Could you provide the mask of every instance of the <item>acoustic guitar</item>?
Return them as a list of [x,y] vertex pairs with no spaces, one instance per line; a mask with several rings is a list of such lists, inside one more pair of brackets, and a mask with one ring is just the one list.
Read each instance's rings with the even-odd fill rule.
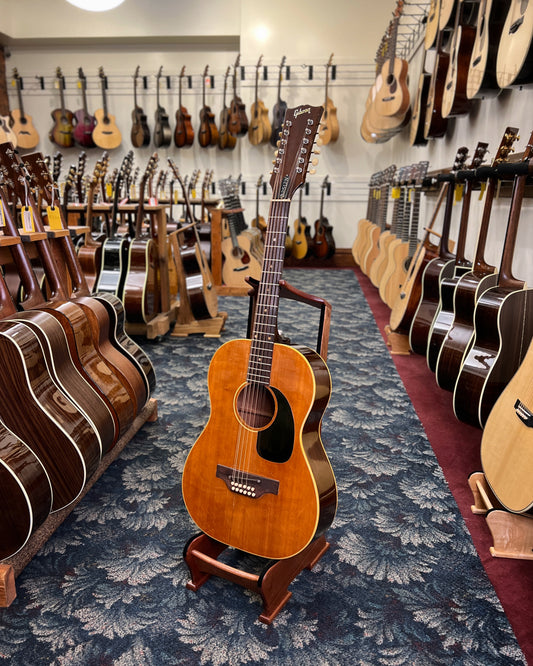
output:
[[86,78],[81,66],[78,70],[78,85],[82,94],[82,108],[77,110],[74,114],[74,123],[73,134],[75,143],[80,146],[89,148],[95,146],[92,135],[96,122],[94,117],[88,112],[86,90]]
[[259,70],[261,66],[263,55],[261,55],[256,65],[255,80],[255,97],[250,112],[250,122],[248,130],[248,136],[249,140],[252,145],[258,145],[269,141],[272,131],[271,123],[268,117],[268,110],[265,106],[263,101],[259,99],[258,94],[259,74]]
[[287,108],[287,103],[281,99],[281,84],[283,76],[283,67],[285,66],[286,56],[283,56],[279,68],[278,81],[277,100],[273,108],[272,124],[271,125],[272,129],[270,137],[270,142],[272,146],[276,147],[279,139],[282,126]]
[[179,76],[179,95],[178,108],[175,115],[176,123],[174,134],[174,142],[177,148],[193,146],[194,138],[194,130],[191,121],[191,117],[186,108],[182,103],[182,84],[185,73],[185,66],[183,66]]
[[433,47],[439,30],[440,7],[441,3],[440,0],[431,0],[430,6],[428,11],[424,41],[424,47],[426,51]]
[[439,30],[436,43],[434,64],[431,76],[424,115],[424,131],[423,135],[425,139],[442,137],[446,132],[448,121],[442,114],[442,100],[444,92],[444,87],[450,59],[449,53],[444,50],[443,43],[443,32]]
[[210,108],[206,103],[206,79],[208,75],[208,71],[209,65],[206,65],[202,76],[202,107],[199,114],[200,120],[200,127],[198,133],[198,140],[201,147],[206,147],[218,145],[218,130],[215,121],[214,115]]
[[60,101],[60,107],[55,109],[51,114],[54,124],[49,133],[49,137],[50,141],[62,147],[71,147],[74,145],[73,128],[73,113],[65,107],[64,94],[65,84],[63,75],[60,67],[56,67],[56,75],[55,84],[59,91]]
[[429,91],[431,75],[424,70],[424,63],[419,78],[416,96],[410,123],[409,136],[409,141],[410,145],[425,145],[428,141],[424,136],[424,131],[425,113]]
[[329,76],[330,68],[332,67],[333,53],[332,53],[326,65],[325,101],[324,102],[324,112],[319,133],[319,135],[323,145],[337,141],[339,134],[339,126],[337,116],[337,109],[328,95]]
[[327,218],[323,215],[325,193],[329,190],[330,185],[328,176],[326,176],[321,186],[321,196],[319,216],[314,224],[315,232],[312,242],[312,251],[315,257],[322,259],[326,259],[331,258],[334,254],[336,249],[332,227]]
[[372,220],[366,227],[359,252],[360,260],[360,266],[365,275],[369,275],[373,262],[377,258],[379,250],[378,244],[380,236],[387,228],[387,215],[391,183],[396,171],[396,165],[391,165],[382,172],[378,196],[378,205],[376,211],[375,221]]
[[38,144],[40,139],[38,131],[34,128],[32,117],[25,113],[23,104],[22,91],[22,80],[18,73],[17,68],[13,68],[13,78],[16,88],[19,108],[11,110],[11,116],[13,124],[11,128],[16,137],[16,144],[21,148],[28,149],[32,149]]
[[514,143],[518,138],[518,128],[507,127],[491,167],[481,167],[480,178],[486,178],[485,200],[472,269],[461,277],[455,289],[454,296],[453,321],[442,345],[437,362],[436,373],[437,385],[446,390],[453,391],[457,378],[465,357],[470,348],[474,334],[474,312],[476,303],[483,292],[497,284],[498,276],[496,267],[488,263],[485,257],[485,251],[493,201],[496,195],[498,181],[495,170],[498,165],[507,160]]
[[224,78],[223,101],[222,109],[220,113],[219,124],[219,130],[218,147],[222,150],[226,149],[229,150],[233,150],[237,142],[236,134],[229,130],[230,120],[230,111],[226,104],[227,80],[231,71],[231,67],[228,66]]
[[169,117],[164,107],[160,103],[160,84],[162,76],[162,67],[161,65],[156,76],[156,94],[157,104],[155,114],[154,139],[154,144],[156,148],[165,147],[169,146],[172,139],[172,135],[169,122]]
[[363,247],[367,228],[376,218],[376,195],[382,174],[382,172],[377,172],[372,174],[369,181],[366,216],[358,221],[358,230],[352,248],[352,255],[356,264],[361,265],[361,252]]
[[134,107],[132,113],[132,126],[130,134],[132,145],[137,148],[149,146],[150,141],[150,130],[147,121],[147,117],[142,108],[138,105],[137,96],[137,83],[139,76],[140,68],[139,64],[134,72],[133,79]]
[[263,175],[260,175],[256,183],[256,209],[255,216],[251,222],[251,226],[256,228],[260,230],[262,237],[264,238],[266,231],[267,226],[264,217],[260,213],[259,209],[260,197],[260,191],[263,185]]
[[241,98],[237,94],[237,75],[240,59],[240,55],[239,53],[233,66],[233,96],[230,107],[229,122],[228,126],[230,133],[239,136],[245,135],[248,131],[249,125],[245,109],[245,106]]
[[208,382],[211,401],[211,414],[207,425],[189,453],[183,470],[182,487],[184,501],[190,516],[202,531],[217,541],[263,558],[282,559],[294,556],[330,526],[336,510],[337,496],[334,475],[321,441],[321,419],[330,395],[330,376],[324,361],[311,349],[285,345],[274,341],[279,303],[279,285],[284,259],[284,242],[291,196],[303,183],[323,108],[301,106],[286,112],[285,134],[281,141],[284,152],[277,158],[271,182],[273,194],[269,217],[264,265],[259,286],[256,314],[251,339],[229,341],[216,352],[210,364]]
[[115,117],[108,113],[107,98],[107,79],[105,75],[103,67],[99,67],[98,75],[99,74],[102,96],[103,108],[97,109],[94,113],[96,124],[92,135],[94,143],[100,148],[107,150],[118,148],[122,140],[122,136],[120,131],[116,124]]
[[497,285],[484,291],[477,302],[474,315],[474,337],[471,348],[465,358],[455,385],[453,402],[455,415],[460,420],[483,428],[492,407],[522,362],[533,334],[533,289],[527,289],[525,282],[514,277],[512,271],[512,265],[525,186],[528,175],[528,163],[533,151],[533,133],[524,151],[521,163],[502,165],[496,169],[510,167],[517,170],[513,183],[513,190]]
[[496,78],[499,88],[527,85],[533,81],[533,4],[519,0],[511,0],[503,27],[499,44],[496,65]]
[[294,231],[292,241],[291,255],[297,260],[305,259],[311,252],[312,242],[310,226],[307,222],[306,218],[302,215],[302,197],[303,191],[301,188],[299,191],[298,216],[294,223]]

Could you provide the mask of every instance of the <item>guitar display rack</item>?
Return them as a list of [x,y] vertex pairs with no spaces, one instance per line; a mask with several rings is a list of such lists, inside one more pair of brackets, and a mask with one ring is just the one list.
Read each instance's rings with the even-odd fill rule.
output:
[[472,513],[479,515],[484,515],[493,539],[493,544],[490,548],[490,553],[494,557],[529,560],[533,560],[533,516],[526,514],[517,514],[507,511],[499,502],[490,489],[483,472],[475,472],[470,475],[468,482],[473,495],[474,503],[471,507]]
[[[323,535],[313,540],[298,554],[290,558],[279,560],[268,560],[257,557],[253,558],[262,565],[260,573],[251,572],[223,562],[218,559],[229,547],[211,538],[202,532],[190,539],[184,548],[183,555],[192,579],[186,583],[186,588],[196,592],[213,575],[238,585],[259,595],[263,605],[263,610],[258,619],[265,624],[271,624],[293,594],[287,588],[304,569],[311,570],[329,548],[329,544]],[[320,309],[317,346],[317,352],[326,360],[330,329],[331,305],[323,299],[306,294],[294,288],[282,280],[280,284],[280,297],[297,301]],[[250,294],[250,308],[248,322],[248,336],[252,328],[258,282],[249,280],[252,290]],[[277,340],[281,339],[278,332]]]
[[211,211],[211,270],[215,287],[219,295],[239,296],[246,296],[250,290],[246,287],[236,287],[225,285],[222,279],[222,252],[221,248],[222,242],[222,219],[230,215],[242,212],[243,208],[231,210],[219,208],[213,208]]

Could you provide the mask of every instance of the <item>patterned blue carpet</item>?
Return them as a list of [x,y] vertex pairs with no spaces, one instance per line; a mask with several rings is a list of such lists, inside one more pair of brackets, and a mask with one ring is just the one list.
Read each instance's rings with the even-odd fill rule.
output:
[[[221,299],[220,308],[230,313],[222,339],[172,338],[144,345],[157,368],[159,420],[145,425],[17,580],[18,597],[8,609],[0,609],[0,661],[15,666],[46,664],[69,665],[161,666],[169,664],[274,664],[390,666],[403,665],[490,665],[525,664],[525,660],[480,561],[434,455],[381,338],[353,272],[336,270],[289,270],[285,277],[298,288],[327,298],[333,306],[328,362],[334,391],[323,422],[323,439],[336,475],[339,493],[339,510],[327,537],[332,546],[312,571],[304,571],[290,587],[294,595],[270,627],[259,622],[260,598],[221,579],[211,579],[196,593],[187,590],[188,570],[182,559],[183,546],[195,531],[181,499],[180,480],[186,454],[205,424],[209,410],[206,379],[209,360],[222,341],[246,335],[247,299]],[[279,324],[293,342],[314,345],[317,318],[313,309],[284,301]]]

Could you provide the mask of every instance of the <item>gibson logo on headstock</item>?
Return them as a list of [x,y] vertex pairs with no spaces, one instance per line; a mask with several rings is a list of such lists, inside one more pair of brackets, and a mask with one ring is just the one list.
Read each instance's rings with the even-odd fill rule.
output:
[[305,107],[307,108],[301,108],[295,109],[294,114],[294,118],[297,118],[298,116],[306,113],[309,114],[311,111],[310,107]]

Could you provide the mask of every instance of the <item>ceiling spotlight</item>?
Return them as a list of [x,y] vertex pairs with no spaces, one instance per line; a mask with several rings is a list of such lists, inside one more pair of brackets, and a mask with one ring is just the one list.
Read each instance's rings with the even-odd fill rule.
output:
[[107,11],[115,8],[124,2],[124,0],[67,0],[70,4],[76,7],[87,11],[100,12]]

